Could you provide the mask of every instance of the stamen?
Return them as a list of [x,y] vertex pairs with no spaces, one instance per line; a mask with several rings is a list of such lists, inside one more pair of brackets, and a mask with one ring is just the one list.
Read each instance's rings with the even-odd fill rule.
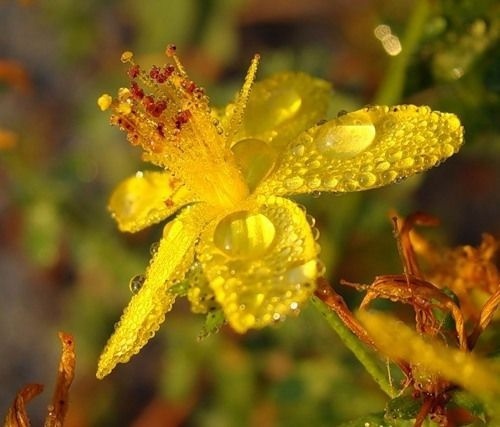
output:
[[235,108],[227,131],[228,141],[230,145],[241,124],[251,90],[256,77],[260,56],[259,54],[255,54],[246,75],[243,87],[242,88],[235,103]]

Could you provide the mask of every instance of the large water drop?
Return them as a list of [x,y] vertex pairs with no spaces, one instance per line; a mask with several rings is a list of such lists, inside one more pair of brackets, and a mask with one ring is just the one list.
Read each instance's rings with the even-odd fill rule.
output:
[[261,140],[253,138],[247,138],[236,143],[232,148],[234,154],[237,162],[248,185],[251,192],[257,187],[258,183],[264,179],[270,172],[274,166],[277,156],[277,152],[268,144]]
[[245,211],[241,211],[229,215],[219,222],[214,232],[214,244],[221,250],[230,256],[240,258],[256,258],[265,254],[270,248],[274,241],[276,233],[275,227],[269,218],[262,214]]
[[143,275],[135,275],[137,276],[132,277],[129,282],[129,287],[130,291],[134,294],[137,294],[142,287],[145,281],[145,276]]
[[358,112],[345,115],[322,126],[319,130],[315,141],[318,151],[324,156],[328,158],[347,159],[352,158],[366,149],[373,143],[376,135],[376,128],[366,113]]

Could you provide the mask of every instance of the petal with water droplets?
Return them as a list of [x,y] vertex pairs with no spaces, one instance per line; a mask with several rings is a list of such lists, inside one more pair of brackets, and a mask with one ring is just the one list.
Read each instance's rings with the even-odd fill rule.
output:
[[273,147],[282,147],[291,139],[325,117],[331,92],[331,87],[329,83],[323,80],[311,77],[303,73],[282,72],[260,82],[255,83],[250,94],[246,108],[241,129],[234,142],[246,138],[256,138],[268,142],[272,142]]
[[194,195],[188,191],[181,181],[166,172],[147,171],[138,173],[121,182],[114,191],[110,199],[109,208],[121,231],[135,232],[166,218],[188,203],[195,201]]
[[322,125],[316,126],[301,134],[289,144],[272,173],[257,187],[256,192],[262,194],[295,194],[319,191],[352,192],[383,186],[433,167],[457,152],[463,141],[463,129],[458,118],[452,114],[433,111],[428,107],[418,107],[410,105],[405,105],[390,108],[382,106],[369,107],[343,115]]
[[197,249],[198,256],[205,274],[218,302],[222,307],[229,323],[236,331],[242,333],[251,328],[261,328],[285,317],[297,313],[302,305],[312,294],[317,273],[317,246],[310,226],[303,211],[294,203],[281,197],[258,197],[252,204],[248,201],[248,209],[232,213],[214,220],[203,233]]
[[118,363],[125,363],[145,345],[154,335],[163,321],[166,313],[170,310],[176,296],[168,292],[168,288],[183,278],[194,258],[194,246],[204,224],[211,217],[208,213],[207,207],[201,204],[197,204],[187,208],[175,219],[170,222],[165,226],[163,235],[158,248],[146,272],[146,278],[140,290],[134,295],[125,310],[113,334],[109,340],[100,358],[98,366],[97,377],[102,378],[111,372]]

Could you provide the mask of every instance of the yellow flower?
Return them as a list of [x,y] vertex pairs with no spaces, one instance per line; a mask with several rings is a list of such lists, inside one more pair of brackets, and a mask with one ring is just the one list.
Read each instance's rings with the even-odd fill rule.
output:
[[298,312],[315,290],[315,281],[323,272],[318,257],[317,231],[312,220],[296,203],[282,197],[321,191],[350,192],[383,186],[436,165],[457,151],[462,142],[462,128],[457,116],[410,105],[392,107],[372,106],[322,122],[330,95],[329,83],[301,73],[286,72],[254,84],[259,57],[254,58],[243,86],[235,101],[222,112],[211,110],[205,92],[189,79],[170,46],[167,51],[170,64],[145,70],[133,61],[132,52],[123,53],[122,61],[130,63],[131,87],[120,89],[116,100],[105,94],[97,101],[102,110],[112,108],[111,122],[126,131],[129,141],[143,149],[143,157],[165,170],[139,172],[121,183],[112,195],[109,207],[121,231],[135,232],[176,214],[165,226],[162,238],[145,274],[100,358],[97,376],[103,378],[119,363],[126,363],[156,332],[177,296],[176,284],[184,280],[190,284],[186,294],[194,312],[205,313],[220,306],[231,328],[242,334],[250,328],[261,328]]

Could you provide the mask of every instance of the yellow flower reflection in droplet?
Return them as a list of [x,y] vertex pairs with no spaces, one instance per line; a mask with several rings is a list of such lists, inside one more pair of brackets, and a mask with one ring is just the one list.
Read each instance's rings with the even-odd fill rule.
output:
[[176,298],[175,285],[185,279],[189,281],[187,295],[194,311],[203,312],[219,306],[231,327],[242,334],[250,328],[260,328],[297,313],[314,291],[316,278],[323,273],[318,258],[317,232],[300,207],[283,196],[322,191],[347,192],[379,187],[436,165],[457,151],[462,143],[462,128],[456,116],[416,106],[369,107],[323,122],[331,90],[328,83],[301,73],[284,72],[254,84],[259,56],[254,57],[242,89],[234,102],[221,113],[210,109],[207,95],[187,75],[175,54],[175,49],[168,47],[168,65],[141,69],[129,51],[121,59],[129,65],[130,86],[119,90],[116,99],[104,94],[98,101],[99,108],[112,110],[111,122],[126,132],[129,141],[143,149],[143,158],[163,168],[164,172],[143,172],[130,177],[117,187],[108,206],[122,231],[134,232],[176,214],[165,227],[163,236],[141,281],[100,358],[97,376],[103,378],[119,363],[127,362],[156,332]]

